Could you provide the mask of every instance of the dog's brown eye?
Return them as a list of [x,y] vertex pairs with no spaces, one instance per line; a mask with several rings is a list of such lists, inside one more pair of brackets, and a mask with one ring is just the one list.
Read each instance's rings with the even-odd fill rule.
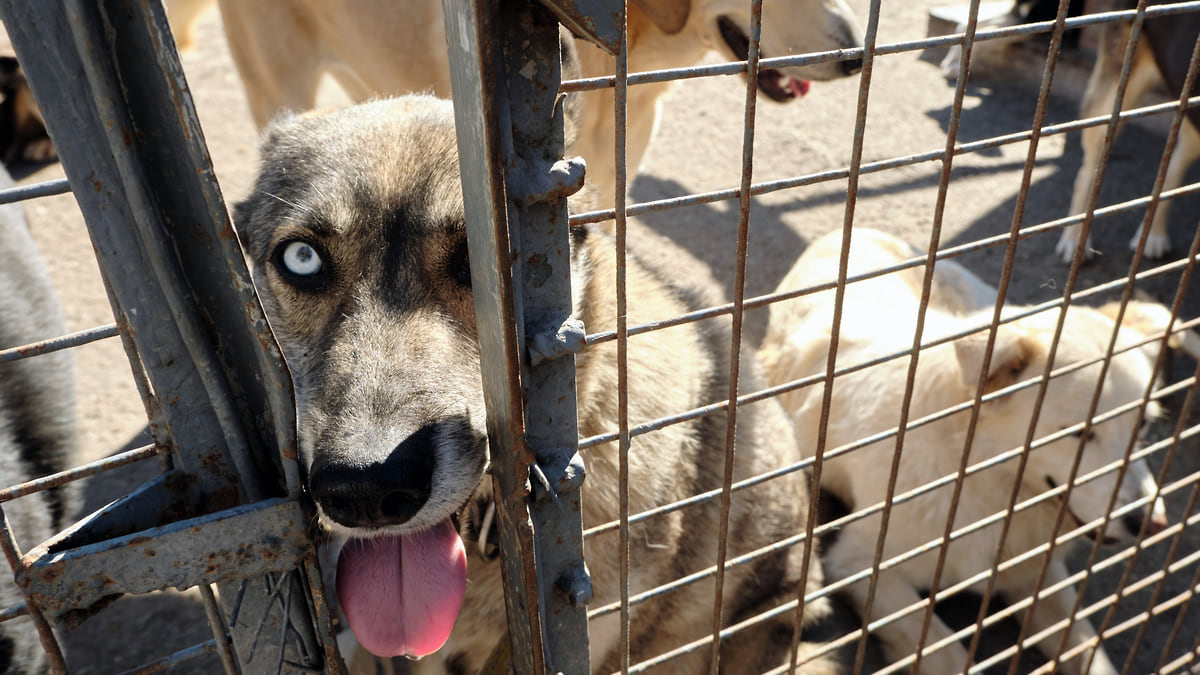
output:
[[465,241],[462,241],[455,249],[450,258],[448,271],[451,277],[461,286],[469,288],[472,282],[468,249]]

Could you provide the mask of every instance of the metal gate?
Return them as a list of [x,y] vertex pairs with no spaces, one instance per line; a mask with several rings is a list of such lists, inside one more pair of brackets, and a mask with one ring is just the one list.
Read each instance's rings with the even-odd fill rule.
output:
[[[1159,264],[1143,261],[1144,234],[1130,260],[1119,256],[1100,229],[1127,224],[1169,198],[1188,205],[1195,183],[1164,194],[1164,175],[1193,101],[1186,93],[1136,111],[1055,122],[1062,100],[1062,44],[1066,31],[1127,22],[1139,40],[1145,19],[1200,13],[1198,2],[1153,3],[1068,17],[1069,0],[1059,1],[1055,20],[981,28],[979,0],[964,8],[964,25],[948,35],[900,39],[887,35],[890,6],[878,0],[860,1],[865,47],[817,53],[759,54],[766,1],[749,2],[749,47],[744,61],[630,74],[622,8],[614,2],[497,3],[444,0],[486,387],[513,672],[589,672],[588,622],[618,616],[621,672],[642,672],[716,645],[749,626],[780,616],[793,616],[798,636],[806,608],[843,596],[856,584],[869,586],[867,612],[834,615],[820,635],[804,635],[816,648],[769,672],[804,672],[808,659],[834,657],[847,672],[899,672],[959,642],[974,662],[969,671],[1048,672],[1090,659],[1084,648],[1101,643],[1124,673],[1192,671],[1200,647],[1193,599],[1200,573],[1195,507],[1200,475],[1194,460],[1196,364],[1154,361],[1168,381],[1122,410],[1144,417],[1152,401],[1170,409],[1152,444],[1130,446],[1102,475],[1123,475],[1134,460],[1149,460],[1157,472],[1153,498],[1167,499],[1167,525],[1115,551],[1087,534],[1125,515],[1112,505],[1096,523],[1081,522],[1068,508],[1071,491],[1098,477],[1078,475],[1082,441],[1066,482],[1034,500],[1021,498],[1018,481],[1000,486],[1008,508],[958,527],[954,520],[965,477],[1026,465],[1044,445],[1077,432],[1083,439],[1116,413],[1097,408],[1046,438],[1029,426],[1025,443],[988,462],[972,465],[964,448],[959,467],[909,491],[896,487],[900,458],[921,451],[903,440],[946,414],[977,414],[995,395],[980,389],[961,407],[924,418],[914,414],[916,358],[905,382],[899,425],[841,446],[826,446],[834,391],[864,366],[827,358],[817,372],[766,389],[743,390],[739,355],[762,342],[767,309],[832,290],[835,318],[856,284],[911,271],[922,280],[916,333],[893,361],[937,349],[921,332],[943,261],[959,260],[999,289],[993,316],[978,328],[993,334],[1012,319],[1000,309],[1008,296],[1037,313],[1116,297],[1122,314],[1132,300],[1148,294],[1169,309],[1168,327],[1145,341],[1161,347],[1195,329],[1200,307],[1187,293],[1200,242]],[[309,528],[313,515],[303,496],[290,380],[252,289],[162,10],[157,2],[59,0],[37,3],[0,2],[0,12],[43,110],[70,180],[3,191],[4,204],[72,190],[85,212],[117,323],[0,353],[2,363],[120,335],[149,415],[154,444],[61,474],[3,488],[0,503],[135,462],[158,459],[162,476],[40,546],[24,551],[5,526],[1,542],[28,601],[0,611],[0,620],[31,616],[56,669],[67,668],[53,628],[68,629],[124,594],[197,586],[214,639],[144,666],[148,673],[216,652],[226,672],[342,672],[342,662]],[[718,530],[729,531],[728,505],[740,491],[782,475],[804,474],[814,496],[806,525],[776,546],[802,548],[811,562],[843,529],[871,517],[883,520],[870,563],[861,569],[826,570],[827,582],[765,613],[722,625],[722,575],[766,553],[727,558],[724,542],[711,541],[718,563],[655,588],[631,588],[631,527],[704,502],[725,504]],[[800,391],[822,391],[816,441],[801,461],[741,482],[726,473],[721,487],[583,528],[579,489],[590,448],[615,443],[624,462],[634,441],[681,423],[723,415],[732,440],[740,410]],[[652,419],[633,419],[625,406],[606,433],[582,438],[575,422],[573,354],[617,344],[620,390],[627,390],[629,338],[716,319],[732,324],[730,388],[717,401]],[[668,182],[646,188],[624,164],[629,88],[680,80],[679,88],[743,73],[734,179],[703,193]],[[827,284],[778,289],[754,274],[757,262],[791,262],[804,247],[769,227],[777,212],[838,213],[826,228],[854,241],[856,228],[889,223],[865,209],[877,196],[905,214],[920,188],[933,204],[927,220],[895,230],[921,245],[911,259],[864,273],[851,272],[845,251]],[[727,297],[697,311],[636,326],[625,321],[627,228],[640,217],[688,252],[701,251],[687,228],[700,209],[730,237],[707,259]],[[1155,117],[1170,121],[1138,131],[1141,139],[1167,137],[1156,181],[1112,206],[1097,206],[1114,188],[1096,179],[1083,214],[1048,213],[1038,184],[1051,164],[1044,147],[1088,127],[1106,127],[1100,170],[1109,165],[1118,121]],[[901,119],[879,106],[886,60],[955,47],[963,51],[944,109],[930,115],[942,126],[944,145],[873,157],[870,121]],[[757,99],[758,74],[766,69],[862,59],[850,116],[783,137]],[[561,97],[612,90],[617,174],[613,208],[566,215],[566,197],[578,188],[581,165],[562,160]],[[596,332],[571,320],[567,228],[611,221],[617,244],[616,330]],[[718,618],[711,635],[631,664],[630,612],[657,596],[703,582],[718,586],[708,611]],[[1033,35],[1015,59],[1038,63],[1040,78],[1023,73],[1033,103],[1012,129],[970,125],[970,114],[990,100],[966,75],[981,48]],[[991,550],[991,567],[959,582],[939,584],[950,543],[991,524],[1007,528],[1015,515],[1057,499],[1053,535],[1012,557]],[[825,464],[884,440],[895,445],[885,499],[829,515]],[[913,549],[884,555],[884,533],[912,525],[891,518],[894,509],[944,487],[954,490],[950,516]],[[870,616],[881,574],[923,554],[937,557],[935,582],[919,600],[884,617]],[[559,82],[559,21],[616,55],[615,76]],[[966,228],[956,221],[954,190],[990,170],[1012,173],[1011,202]],[[596,607],[581,554],[589,540],[616,532],[621,541],[619,601]],[[761,144],[844,130],[844,155],[817,158],[779,179]],[[1013,616],[1070,586],[1081,589],[1067,616],[1043,634]],[[1055,271],[1052,237],[1073,224],[1095,232],[1107,257],[1087,264],[1082,246]],[[879,636],[907,616],[922,617],[921,635],[904,659],[882,656]],[[1034,564],[1032,592],[998,608],[996,579],[1019,564]],[[1046,579],[1051,553],[1082,541],[1067,580]],[[1093,626],[1099,637],[1075,650],[1057,637],[1079,621]],[[1049,368],[1025,386],[1043,395],[1059,372]],[[928,627],[941,616],[955,632],[936,641]],[[1018,287],[1022,274],[1045,277],[1041,288]],[[757,237],[792,245],[755,250]],[[1101,367],[1119,355],[1114,335]],[[1058,651],[1032,657],[1047,639]],[[1125,90],[1133,46],[1118,86]],[[625,501],[639,485],[618,485]],[[659,138],[672,138],[669,116]]]

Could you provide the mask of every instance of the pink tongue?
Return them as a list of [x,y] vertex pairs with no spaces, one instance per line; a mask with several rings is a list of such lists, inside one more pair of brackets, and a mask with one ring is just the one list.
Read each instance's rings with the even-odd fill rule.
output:
[[352,631],[362,646],[375,655],[385,657],[402,655],[423,656],[438,650],[448,638],[463,601],[466,577],[466,558],[464,546],[450,521],[446,520],[428,531],[373,539],[352,540],[344,546],[338,564],[336,586],[339,600]]
[[808,92],[811,85],[810,81],[797,79],[793,77],[794,78],[789,78],[788,87],[796,97],[804,97]]

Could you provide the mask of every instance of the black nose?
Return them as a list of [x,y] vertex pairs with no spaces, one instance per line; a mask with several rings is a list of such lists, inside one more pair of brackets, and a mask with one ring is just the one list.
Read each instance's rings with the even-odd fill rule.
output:
[[311,495],[328,518],[345,527],[378,527],[407,523],[429,499],[435,462],[436,427],[429,425],[403,440],[384,460],[363,462],[351,457],[320,457],[314,463],[309,481]]
[[863,63],[861,58],[853,58],[842,62],[842,66],[843,70],[846,75],[853,75],[859,73],[862,69]]

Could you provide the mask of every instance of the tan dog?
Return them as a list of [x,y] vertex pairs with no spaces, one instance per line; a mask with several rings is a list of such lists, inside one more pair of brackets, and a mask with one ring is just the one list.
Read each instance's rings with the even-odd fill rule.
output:
[[14,161],[49,162],[58,158],[53,145],[47,134],[43,118],[17,60],[13,57],[0,57],[0,159],[6,164]]
[[[1177,99],[1182,91],[1193,47],[1200,36],[1200,14],[1190,12],[1164,18],[1150,19],[1145,22],[1143,34],[1136,48],[1122,108],[1133,106],[1156,86],[1164,86],[1173,99]],[[1122,63],[1131,30],[1131,23],[1103,24],[1095,62],[1081,107],[1080,118],[1087,118],[1110,114],[1115,100]],[[1082,133],[1083,160],[1075,181],[1070,208],[1070,214],[1080,214],[1085,211],[1103,148],[1107,125],[1087,127]],[[1183,183],[1187,169],[1200,155],[1200,112],[1193,108],[1186,115],[1164,179],[1163,191],[1175,189]],[[1171,201],[1163,201],[1157,207],[1144,248],[1144,256],[1151,258],[1163,258],[1171,247],[1166,225]],[[1071,262],[1078,244],[1081,226],[1075,225],[1065,228],[1055,251],[1064,262]],[[1133,9],[1136,3],[1126,0],[1115,9]],[[1141,235],[1141,231],[1130,240],[1130,248],[1135,250]],[[1165,4],[1165,0],[1150,0],[1149,6]],[[1090,240],[1085,246],[1085,257],[1091,255]],[[1193,88],[1192,96],[1200,92]]]
[[[417,672],[478,672],[505,630],[502,580],[485,515],[491,502],[485,416],[451,104],[431,97],[412,96],[275,121],[262,143],[263,165],[252,196],[236,207],[235,221],[271,324],[296,383],[301,455],[323,528],[342,548],[337,573],[337,598],[360,644],[381,655],[440,653],[415,665]],[[724,324],[686,324],[629,340],[629,409],[632,424],[695,408],[727,397],[729,335]],[[724,463],[725,417],[713,414],[635,438],[629,457],[631,514],[720,487]],[[713,499],[632,527],[631,593],[638,593],[715,564],[720,503]],[[807,509],[806,478],[794,472],[733,495],[729,554],[743,554],[803,531]],[[713,586],[710,578],[632,607],[632,655],[635,662],[711,634]],[[730,570],[725,578],[725,626],[798,598],[803,546],[792,546]],[[591,332],[615,328],[613,240],[599,230],[574,231],[571,263],[577,315]],[[738,416],[736,480],[800,461],[786,418],[775,402],[749,407]],[[611,341],[576,356],[579,432],[589,436],[617,429],[616,345]],[[723,641],[722,672],[757,672],[786,661],[792,613]],[[631,324],[689,312],[692,292],[641,266],[632,250],[627,274]],[[617,518],[617,447],[612,443],[585,450],[584,526],[595,526]],[[586,541],[597,607],[618,599],[618,534],[614,531]],[[589,627],[593,672],[619,668],[617,614],[608,614]],[[666,663],[659,672],[707,672],[707,649]],[[820,567],[814,559],[807,590],[820,588]],[[825,613],[824,601],[805,608],[811,620]],[[475,543],[468,563],[460,534]],[[824,672],[829,665],[818,660],[805,671]]]
[[[364,101],[374,96],[426,92],[448,99],[451,93],[441,0],[253,0],[220,0],[220,8],[232,55],[243,81],[255,121],[260,127],[283,110],[303,111],[313,108],[322,76],[331,74],[354,101]],[[712,49],[731,59],[745,59],[750,27],[749,4],[743,0],[631,0],[628,13],[628,68],[632,72],[694,66]],[[845,0],[764,0],[761,57],[863,47],[860,31]],[[611,88],[583,96],[580,135],[572,151],[588,161],[588,180],[601,200],[611,204],[615,183],[614,112]],[[626,163],[632,180],[657,123],[659,103],[670,87],[667,83],[633,86],[628,91]],[[858,58],[778,71],[765,69],[758,77],[759,90],[775,101],[789,101],[807,92],[807,80],[829,80],[856,73],[862,66]],[[193,42],[191,24],[210,0],[166,0],[171,23],[181,46]],[[613,75],[613,58],[581,39],[577,43],[583,78]]]
[[[1062,532],[1081,527],[1096,528],[1116,491],[1116,513],[1102,534],[1092,529],[1089,535],[1129,543],[1144,523],[1151,534],[1166,526],[1164,507],[1145,460],[1130,463],[1119,486],[1115,470],[1139,430],[1134,410],[1092,424],[1084,441],[1082,425],[1101,367],[1095,364],[1052,378],[1037,421],[1035,443],[1022,478],[1020,502],[1067,484],[1074,456],[1082,443],[1082,459]],[[837,359],[839,370],[911,348],[924,271],[918,267],[847,285]],[[834,378],[826,452],[898,426],[910,358],[902,357]],[[834,294],[832,290],[773,305],[762,355],[768,380],[775,385],[826,372]],[[916,420],[973,399],[982,367],[987,334],[984,330],[920,351],[909,420]],[[990,324],[996,293],[959,264],[939,260],[922,338],[924,343]],[[971,413],[963,410],[906,432],[895,490],[898,495],[945,477],[957,476]],[[991,393],[1042,374],[1059,310],[1037,313],[999,326],[984,391]],[[822,484],[857,510],[884,502],[897,440],[892,436],[825,461]],[[982,404],[969,462],[973,465],[1022,447],[1034,410],[1036,385]],[[946,485],[894,506],[883,554],[884,561],[939,539],[948,517],[952,486]],[[1014,458],[967,477],[955,518],[955,530],[1005,511],[1016,475]],[[1103,357],[1115,326],[1111,312],[1072,305],[1058,346],[1056,368]],[[885,570],[879,578],[870,619],[876,620],[920,602],[919,590],[929,588],[937,556],[936,549]],[[1112,356],[1096,416],[1142,397],[1150,383],[1156,342]],[[826,575],[841,579],[872,567],[882,516],[877,512],[846,525],[825,555]],[[1001,526],[996,522],[950,542],[940,586],[944,589],[990,569]],[[886,267],[923,255],[905,242],[880,232],[856,227],[851,236],[850,276]],[[1062,495],[1013,514],[1003,553],[1004,561],[1049,542]],[[836,280],[841,246],[840,231],[814,242],[779,286],[781,292]],[[802,450],[815,448],[824,386],[815,384],[784,395]],[[1130,303],[1117,350],[1164,331],[1170,313],[1157,304]],[[891,661],[911,655],[921,630],[923,609],[876,630]],[[1037,557],[998,574],[995,589],[1012,603],[1031,596],[1043,558]],[[1031,625],[1032,635],[1067,617],[1077,594],[1069,587],[1039,600]],[[966,649],[953,641],[946,648],[922,656],[922,673],[958,673],[965,667]],[[1043,589],[1068,577],[1064,559],[1069,546],[1056,547]],[[1073,622],[1066,648],[1076,647],[1096,635],[1086,619]],[[1094,650],[1091,673],[1115,673],[1102,649]],[[932,645],[952,632],[934,617],[925,645]],[[862,613],[866,602],[867,584],[859,581],[848,590]],[[1083,658],[1062,662],[1060,672],[1079,673]],[[1038,645],[1053,655],[1062,629]],[[1159,413],[1153,402],[1145,412],[1150,419]],[[1026,308],[1007,307],[1005,317]]]

